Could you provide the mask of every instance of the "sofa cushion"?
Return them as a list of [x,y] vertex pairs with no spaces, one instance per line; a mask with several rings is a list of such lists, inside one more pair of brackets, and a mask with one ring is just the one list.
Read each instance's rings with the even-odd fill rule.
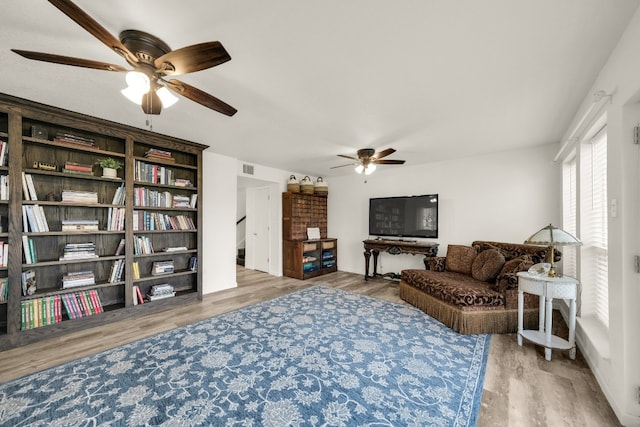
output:
[[429,270],[434,271],[441,272],[445,271],[445,262],[446,258],[444,257],[439,257],[435,256],[437,257],[429,257],[428,260]]
[[476,249],[470,246],[456,245],[448,245],[446,256],[445,265],[446,271],[447,271],[471,275],[472,264],[476,256]]
[[490,249],[481,252],[476,256],[472,264],[471,274],[474,279],[486,282],[494,281],[500,272],[505,263],[505,257],[498,249]]
[[440,300],[464,309],[472,307],[504,307],[505,302],[504,295],[491,289],[488,283],[479,281],[473,278],[469,275],[447,271],[441,272],[436,272],[425,270],[417,270],[409,269],[401,271],[401,277],[404,282],[419,290],[423,291]]
[[513,289],[517,288],[517,277],[516,273],[522,271],[526,271],[534,264],[531,257],[527,255],[523,255],[506,262],[498,275],[495,283],[493,286],[494,291],[503,292],[509,289]]

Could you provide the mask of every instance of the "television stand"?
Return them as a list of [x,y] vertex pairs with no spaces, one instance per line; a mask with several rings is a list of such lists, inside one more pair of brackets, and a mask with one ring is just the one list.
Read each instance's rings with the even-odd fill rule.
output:
[[[394,255],[406,254],[417,255],[424,255],[424,260],[425,268],[428,268],[428,258],[437,256],[439,243],[426,242],[422,243],[396,240],[372,239],[363,241],[364,246],[365,268],[365,282],[370,277],[390,277],[394,279],[400,278],[400,274],[396,273],[389,273],[381,274],[377,273],[377,262],[380,252],[385,252]],[[373,274],[369,275],[370,258],[373,253]]]

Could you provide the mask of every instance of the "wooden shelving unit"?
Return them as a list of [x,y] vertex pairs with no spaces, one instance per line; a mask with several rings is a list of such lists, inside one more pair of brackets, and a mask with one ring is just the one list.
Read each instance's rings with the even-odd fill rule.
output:
[[[202,152],[208,146],[150,132],[5,95],[0,94],[0,140],[8,143],[8,166],[0,166],[0,175],[8,175],[8,200],[0,200],[0,241],[8,246],[8,267],[0,267],[0,279],[7,278],[9,283],[7,300],[0,303],[0,350],[42,339],[182,304],[202,299],[202,279],[200,263],[193,264],[193,258],[200,261],[202,242]],[[89,315],[73,319],[62,306],[58,320],[43,306],[39,328],[24,324],[23,305],[39,307],[34,301],[48,301],[75,292],[97,294],[102,311],[88,303]],[[93,166],[98,158],[112,157],[123,164],[116,179],[101,177],[101,167],[94,165],[91,172],[84,174],[63,172],[66,161]],[[134,285],[139,287],[142,295],[147,295],[153,285],[171,284],[177,293],[175,297],[134,305]],[[94,243],[96,258],[60,259],[65,245]],[[23,217],[23,209],[37,206],[44,212],[49,231],[32,231]],[[62,290],[62,276],[79,271],[91,271],[96,283]],[[98,220],[98,230],[62,231],[62,220]],[[97,202],[69,202],[61,200],[62,191],[97,193]],[[24,295],[21,284],[24,271],[35,271],[37,291],[30,295]],[[23,174],[29,175],[38,200],[25,200],[22,184]],[[151,275],[152,264],[161,261],[172,261],[174,270],[161,275]],[[138,253],[134,243],[138,236],[145,236],[154,249],[153,253]],[[35,262],[27,263],[23,247],[24,238],[31,240],[37,256]],[[56,136],[62,134],[77,136],[93,144],[72,143],[56,140]],[[110,270],[116,262],[124,263],[123,275],[114,281]],[[110,220],[116,213],[123,216],[123,227],[108,226]],[[167,158],[147,157],[149,149],[171,153]],[[55,170],[44,170],[36,166],[36,161],[55,165]],[[135,261],[139,265],[140,278],[134,279],[132,266]],[[124,190],[124,201],[114,201],[115,192]],[[125,244],[122,254],[114,255],[122,238]],[[142,163],[149,165],[144,175],[141,168]]]
[[[285,192],[283,196],[283,275],[303,280],[312,277],[337,271],[337,239],[327,238],[327,195],[320,195]],[[307,228],[318,228],[320,232],[320,239],[312,240],[307,240]]]

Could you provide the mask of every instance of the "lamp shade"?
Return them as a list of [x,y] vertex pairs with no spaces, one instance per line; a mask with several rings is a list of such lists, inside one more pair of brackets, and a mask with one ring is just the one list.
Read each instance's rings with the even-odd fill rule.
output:
[[551,246],[581,245],[581,241],[571,234],[550,224],[548,226],[544,227],[526,240],[525,243],[530,244],[535,244]]

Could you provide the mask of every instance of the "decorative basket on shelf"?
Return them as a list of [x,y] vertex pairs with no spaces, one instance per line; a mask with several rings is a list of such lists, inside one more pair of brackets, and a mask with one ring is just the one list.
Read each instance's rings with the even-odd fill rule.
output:
[[322,177],[318,177],[314,188],[315,194],[320,195],[327,195],[328,193],[328,184],[324,181]]
[[300,184],[294,175],[290,175],[287,185],[287,191],[290,192],[296,193],[300,192]]
[[302,193],[305,194],[314,194],[314,184],[310,177],[306,176],[301,180],[300,184],[300,188]]

